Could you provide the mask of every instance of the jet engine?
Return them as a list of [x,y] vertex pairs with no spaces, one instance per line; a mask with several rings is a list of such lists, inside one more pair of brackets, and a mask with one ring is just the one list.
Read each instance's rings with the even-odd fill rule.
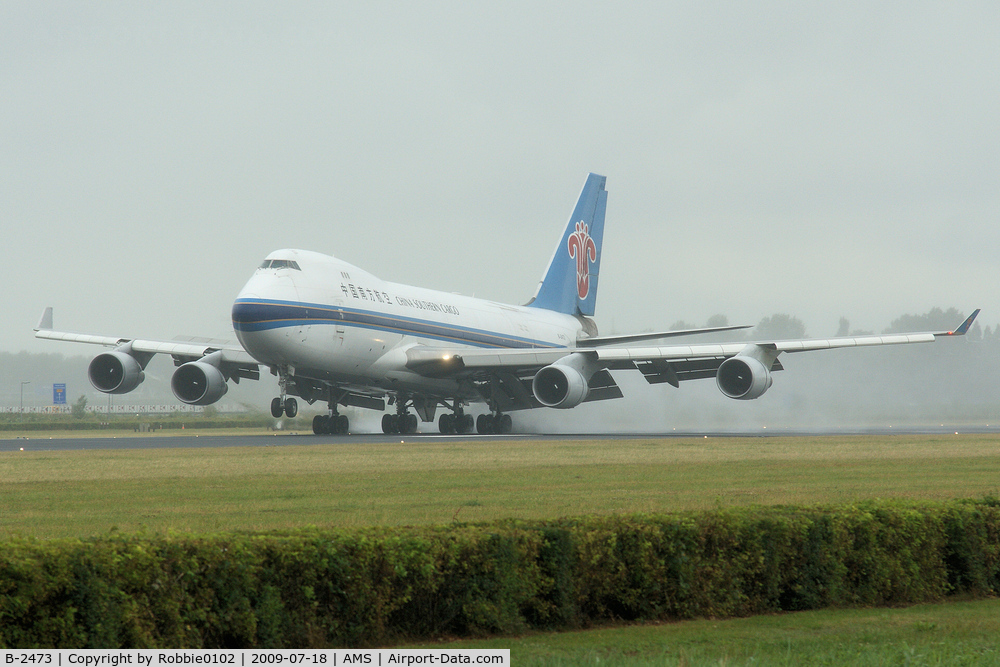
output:
[[539,370],[534,377],[532,383],[532,393],[543,406],[564,409],[576,407],[586,399],[589,389],[589,378],[597,370],[584,354],[575,353]]
[[762,362],[754,357],[737,355],[726,360],[721,364],[717,372],[717,384],[722,393],[733,399],[746,400],[755,399],[761,396],[772,384],[771,374]]
[[184,363],[174,373],[171,380],[171,388],[175,396],[182,402],[193,405],[209,405],[214,403],[227,393],[228,389],[227,380],[219,368],[202,360]]
[[88,376],[93,386],[101,392],[113,394],[124,394],[132,391],[145,379],[142,365],[137,359],[126,352],[116,350],[98,355],[91,362],[88,369]]

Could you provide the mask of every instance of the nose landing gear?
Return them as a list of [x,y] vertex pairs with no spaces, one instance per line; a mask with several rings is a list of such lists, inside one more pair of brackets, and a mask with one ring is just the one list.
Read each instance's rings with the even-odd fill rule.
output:
[[272,373],[276,373],[279,377],[278,383],[279,389],[279,397],[274,398],[271,403],[271,414],[275,419],[279,419],[284,415],[289,418],[293,418],[297,415],[298,409],[298,405],[295,398],[287,396],[287,388],[289,384],[290,370],[284,367],[280,367],[277,369],[272,369]]
[[278,419],[284,415],[289,418],[293,418],[297,415],[298,407],[296,399],[291,397],[275,397],[271,403],[271,413],[274,418]]

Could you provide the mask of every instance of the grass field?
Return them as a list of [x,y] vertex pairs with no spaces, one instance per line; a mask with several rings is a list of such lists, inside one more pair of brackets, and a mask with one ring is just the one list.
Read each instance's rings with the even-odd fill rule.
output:
[[[728,620],[700,620],[666,624],[651,624],[486,640],[449,642],[447,648],[511,648],[511,664],[545,667],[580,665],[607,667],[666,666],[796,666],[975,665],[1000,665],[1000,600],[995,600],[959,601],[897,609],[839,609],[802,612]],[[441,647],[439,643],[418,645],[429,648]]]
[[[383,444],[318,444],[309,437],[267,436],[258,447],[63,451],[21,451],[0,453],[0,536],[85,537],[117,532],[252,531],[314,526],[396,525],[666,511],[740,505],[831,504],[873,498],[945,499],[1000,494],[1000,435],[713,438],[550,441],[483,439],[428,443],[418,438]],[[995,637],[1000,636],[1000,603],[994,600],[917,607],[906,610],[834,610],[726,621],[703,621],[494,640],[489,646],[511,647],[517,664],[1000,664]]]
[[44,452],[31,450],[0,453],[0,536],[85,537],[110,532],[268,530],[307,526],[401,525],[490,520],[509,517],[550,518],[569,515],[650,512],[743,505],[842,503],[871,497],[940,499],[997,494],[1000,483],[1000,435],[950,435],[946,436],[725,438],[546,441],[457,440],[453,443],[409,441],[378,444],[309,444],[309,437],[272,436],[253,447]]

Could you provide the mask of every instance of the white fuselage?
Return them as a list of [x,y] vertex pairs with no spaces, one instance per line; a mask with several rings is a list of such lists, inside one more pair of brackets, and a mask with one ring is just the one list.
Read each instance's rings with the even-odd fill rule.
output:
[[272,367],[286,367],[292,374],[338,384],[457,397],[462,390],[454,380],[426,378],[406,369],[406,350],[417,345],[478,348],[545,348],[573,346],[583,334],[583,323],[575,317],[543,309],[506,305],[459,295],[384,281],[361,269],[328,255],[300,250],[283,250],[271,253],[240,292],[233,307],[233,325],[241,344],[257,361]]

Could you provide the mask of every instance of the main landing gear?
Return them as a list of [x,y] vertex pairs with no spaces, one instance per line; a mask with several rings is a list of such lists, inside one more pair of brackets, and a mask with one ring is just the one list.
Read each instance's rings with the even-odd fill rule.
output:
[[416,415],[407,413],[401,414],[387,414],[382,416],[382,429],[385,434],[409,434],[416,433],[418,424],[418,420]]
[[340,435],[347,434],[349,430],[349,418],[345,415],[334,413],[329,415],[316,415],[313,419],[312,426],[314,434],[319,435],[331,434],[336,435]]
[[512,418],[507,414],[497,413],[495,414],[483,414],[478,417],[476,421],[476,429],[479,434],[509,434],[512,430]]
[[464,434],[473,431],[474,422],[473,417],[464,413],[460,406],[453,414],[445,413],[440,416],[438,422],[440,434]]
[[382,420],[382,427],[383,433],[390,434],[411,434],[417,432],[418,423],[418,419],[416,415],[408,412],[413,402],[409,396],[401,395],[397,395],[394,400],[396,409],[396,413],[383,415]]

